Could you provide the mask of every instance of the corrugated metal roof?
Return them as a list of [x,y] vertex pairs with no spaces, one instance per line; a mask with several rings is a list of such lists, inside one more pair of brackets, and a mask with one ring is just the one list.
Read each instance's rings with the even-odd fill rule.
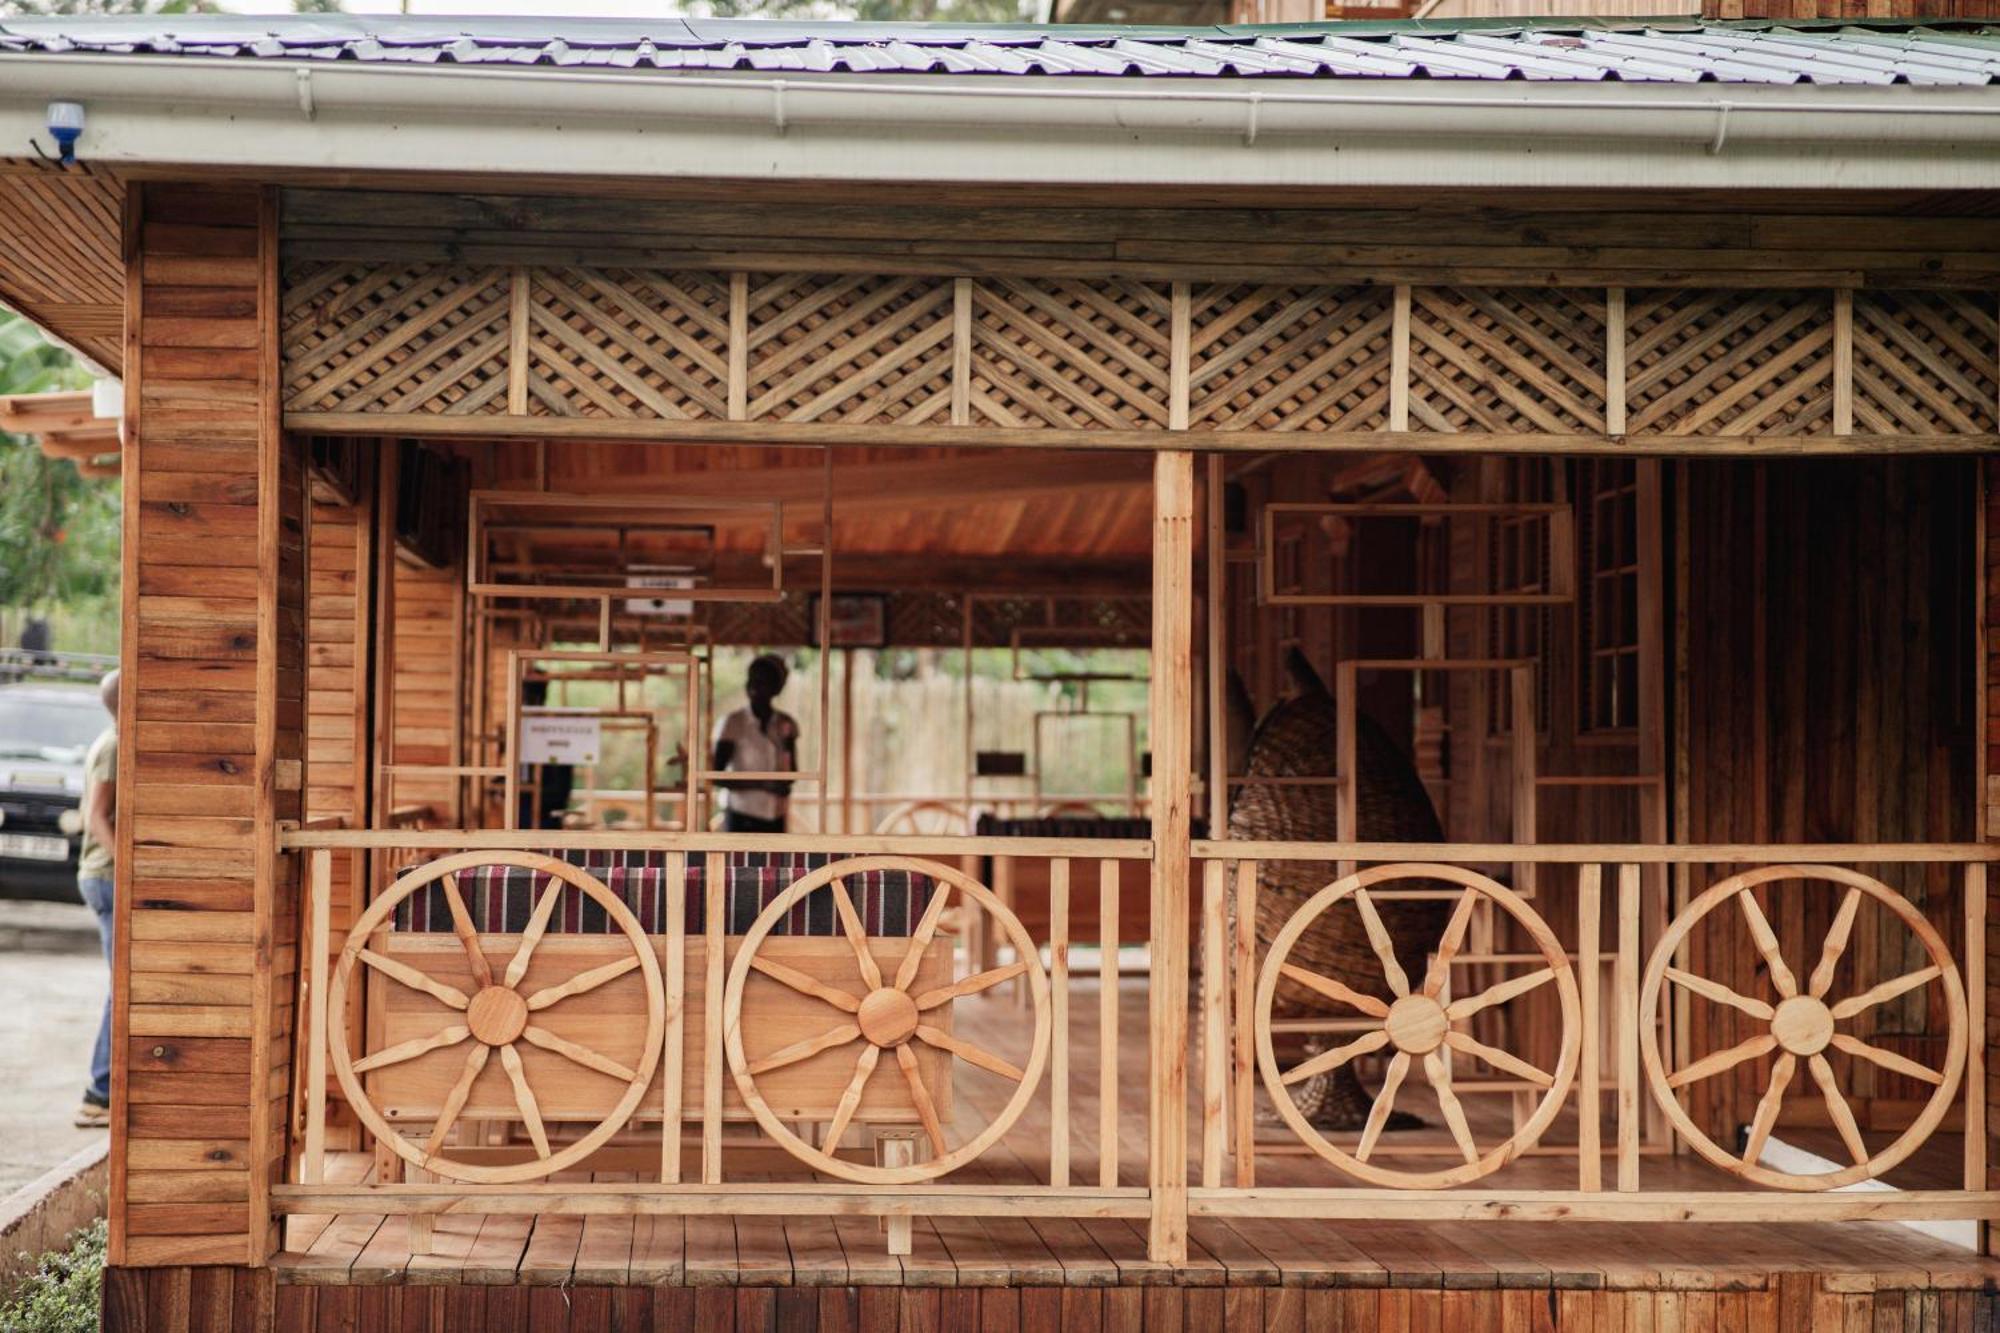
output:
[[553,18],[255,17],[219,15],[5,20],[0,23],[0,56],[10,53],[351,61],[406,65],[500,65],[554,69],[898,75],[1011,74],[1108,77],[1403,78],[1585,82],[1981,86],[2000,81],[2000,25],[1971,22],[1816,23],[1570,20],[1433,23],[1336,23],[1274,27],[1151,28],[988,26],[680,19],[635,21]]

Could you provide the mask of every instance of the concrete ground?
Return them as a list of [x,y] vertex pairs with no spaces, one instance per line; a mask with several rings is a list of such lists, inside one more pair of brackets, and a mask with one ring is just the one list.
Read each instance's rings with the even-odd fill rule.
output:
[[89,1058],[108,984],[107,970],[99,952],[93,913],[81,904],[30,903],[0,899],[0,1197],[12,1192],[109,1131],[76,1129],[70,1124],[88,1075]]

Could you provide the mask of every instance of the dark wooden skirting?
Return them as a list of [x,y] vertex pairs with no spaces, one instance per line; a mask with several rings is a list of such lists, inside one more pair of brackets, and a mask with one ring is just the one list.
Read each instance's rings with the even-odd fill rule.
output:
[[1459,1290],[1428,1286],[1314,1287],[1290,1285],[937,1288],[889,1286],[314,1286],[279,1284],[272,1268],[184,1267],[107,1270],[103,1326],[107,1333],[251,1333],[370,1333],[375,1330],[474,1330],[593,1333],[597,1330],[812,1333],[954,1333],[960,1330],[1161,1330],[1178,1333],[1252,1329],[1305,1332],[1455,1330],[1898,1330],[1983,1330],[2000,1326],[2000,1295],[1990,1289],[1895,1288],[1871,1291],[1838,1290],[1821,1274],[1776,1272],[1748,1289],[1489,1287]]

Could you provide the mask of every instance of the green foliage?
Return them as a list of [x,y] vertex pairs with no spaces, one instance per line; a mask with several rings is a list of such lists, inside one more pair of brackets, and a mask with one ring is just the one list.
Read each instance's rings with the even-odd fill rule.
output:
[[[0,606],[39,608],[105,597],[117,589],[120,531],[118,486],[115,482],[84,479],[70,461],[48,459],[30,439],[0,434]],[[83,387],[89,380],[67,352],[46,342],[28,321],[0,311],[0,394],[34,393]]]
[[38,1267],[7,1305],[0,1306],[0,1333],[93,1333],[98,1327],[107,1231],[105,1220],[100,1219],[75,1234],[69,1249],[44,1255]]
[[212,0],[0,0],[0,16],[33,16],[182,14],[221,12],[219,5]]

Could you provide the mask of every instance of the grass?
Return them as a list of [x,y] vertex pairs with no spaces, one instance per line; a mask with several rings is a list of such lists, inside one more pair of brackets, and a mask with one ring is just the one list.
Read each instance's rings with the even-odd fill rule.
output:
[[105,1220],[100,1219],[73,1235],[69,1249],[45,1254],[33,1274],[28,1277],[9,1302],[0,1308],[0,1333],[93,1333],[99,1326],[102,1277],[107,1231]]

